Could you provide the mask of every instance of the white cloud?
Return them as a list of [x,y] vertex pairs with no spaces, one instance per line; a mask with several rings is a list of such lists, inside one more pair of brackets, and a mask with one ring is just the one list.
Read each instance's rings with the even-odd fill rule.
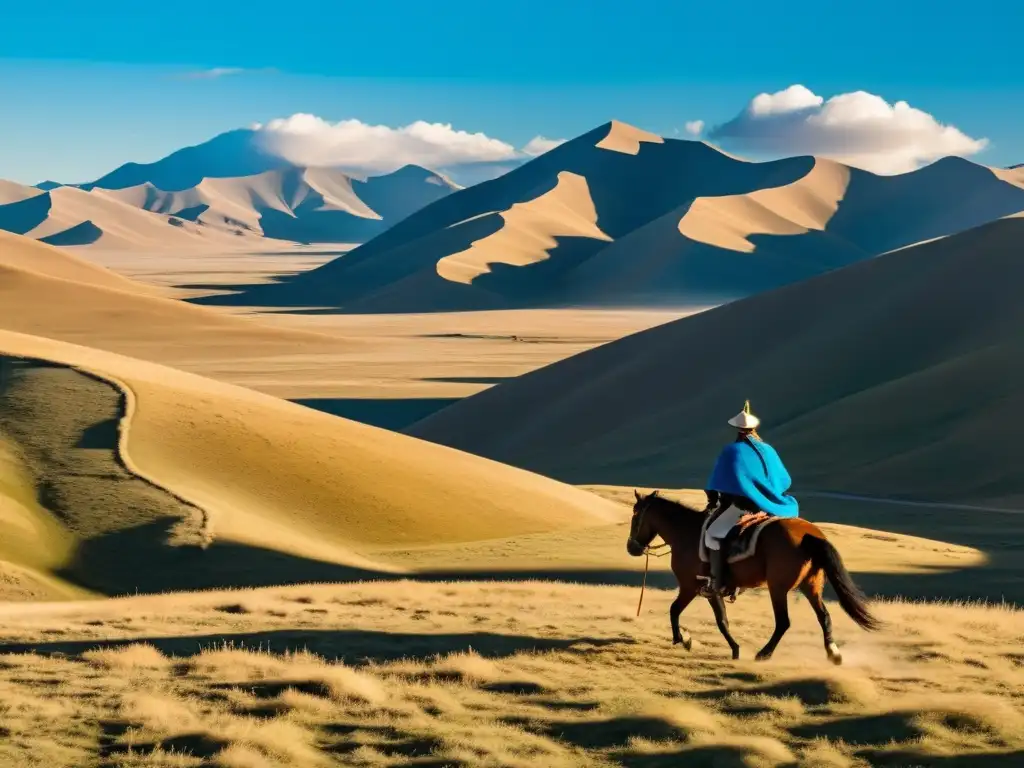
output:
[[773,94],[762,93],[755,97],[736,118],[711,130],[708,137],[741,150],[776,155],[812,154],[829,157],[882,174],[903,173],[945,156],[967,156],[975,154],[987,146],[987,139],[973,139],[953,126],[942,124],[933,116],[902,101],[889,104],[882,97],[862,91],[840,94],[825,99],[801,85],[794,85]]
[[763,117],[774,114],[782,114],[805,109],[811,109],[822,105],[825,100],[802,85],[796,84],[774,94],[762,93],[755,97],[748,106],[749,113],[759,117]]
[[180,76],[184,79],[216,79],[229,76],[241,74],[247,71],[243,68],[235,67],[218,67],[209,69],[187,72]]
[[512,145],[481,133],[471,133],[454,129],[450,124],[415,122],[400,128],[368,124],[352,119],[331,123],[311,114],[298,113],[287,118],[275,119],[264,125],[255,125],[257,140],[264,150],[300,165],[317,166],[334,166],[361,170],[387,172],[408,164],[416,164],[434,168],[460,163],[500,161],[516,157],[517,153]]
[[566,139],[551,139],[538,135],[529,141],[522,149],[522,153],[531,157],[535,157],[545,153],[565,143]]
[[699,136],[702,132],[704,130],[705,124],[703,120],[687,121],[684,126],[686,132],[693,136]]
[[354,118],[332,123],[312,114],[298,113],[286,118],[275,119],[265,124],[252,124],[258,145],[264,150],[299,165],[337,167],[370,172],[388,172],[408,164],[415,164],[434,169],[480,163],[492,163],[536,157],[560,145],[564,140],[536,136],[521,150],[506,142],[483,134],[457,130],[450,124],[417,121],[403,127],[368,124]]

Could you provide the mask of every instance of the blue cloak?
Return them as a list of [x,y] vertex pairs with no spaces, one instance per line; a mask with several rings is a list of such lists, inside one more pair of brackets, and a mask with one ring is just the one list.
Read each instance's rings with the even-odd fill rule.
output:
[[777,452],[768,443],[754,439],[748,441],[735,442],[725,447],[719,455],[708,482],[707,489],[749,498],[761,510],[780,517],[797,517],[799,513],[798,501],[787,493],[791,483],[791,478]]

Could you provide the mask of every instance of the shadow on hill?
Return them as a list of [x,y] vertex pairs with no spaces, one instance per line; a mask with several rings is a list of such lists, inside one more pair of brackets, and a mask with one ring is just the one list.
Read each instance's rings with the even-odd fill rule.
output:
[[48,192],[5,205],[0,205],[0,229],[17,234],[24,235],[34,229],[46,220],[50,213],[52,206],[52,197]]
[[382,572],[306,558],[274,550],[233,542],[215,541],[206,549],[193,545],[174,546],[168,543],[174,528],[182,522],[179,518],[170,517],[80,541],[72,559],[57,575],[110,596],[121,596],[139,593],[146,594],[185,590],[257,587],[319,582],[349,582],[393,577]]
[[[639,586],[643,573],[609,564],[608,568],[466,569],[440,567],[408,573],[391,573],[321,561],[241,543],[214,541],[206,550],[196,546],[172,546],[167,543],[171,528],[181,520],[170,518],[86,540],[80,544],[73,561],[57,575],[108,595],[152,594],[171,591],[266,587],[310,583],[409,580],[427,582],[505,581],[510,582],[548,581],[575,584],[622,586]],[[1005,552],[984,566],[968,569],[935,569],[921,573],[887,573],[853,572],[856,582],[871,597],[940,600],[954,599],[1000,601],[1024,605],[1024,577],[1019,564],[1024,538],[1005,544]],[[668,571],[650,571],[646,582],[654,588],[675,589],[675,577]],[[743,597],[732,610],[742,612]]]
[[90,220],[86,220],[65,230],[40,239],[44,243],[56,246],[75,246],[88,245],[99,241],[105,232]]
[[39,643],[10,643],[0,645],[0,654],[28,653],[78,655],[97,648],[119,648],[138,643],[149,643],[168,656],[184,658],[196,656],[203,650],[226,645],[238,649],[242,648],[280,654],[304,649],[330,660],[343,660],[350,664],[393,661],[406,658],[426,659],[438,655],[472,650],[483,656],[495,658],[531,651],[570,650],[587,653],[596,647],[633,644],[633,638],[554,638],[480,632],[423,634],[366,630],[316,629],[284,629],[255,632],[233,632],[202,635],[154,637],[135,637],[123,639],[43,642]]
[[455,402],[461,398],[368,399],[364,398],[315,398],[311,399],[295,399],[290,401],[331,415],[395,431],[399,431]]

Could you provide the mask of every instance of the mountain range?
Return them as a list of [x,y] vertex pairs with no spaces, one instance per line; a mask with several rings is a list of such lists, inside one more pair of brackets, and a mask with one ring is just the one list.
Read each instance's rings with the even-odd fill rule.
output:
[[322,306],[349,312],[419,312],[547,306],[710,306],[770,290],[903,247],[959,232],[1024,210],[1024,168],[995,169],[950,156],[910,173],[884,177],[811,155],[758,163],[739,159],[703,142],[666,139],[614,120],[524,163],[506,163],[500,173],[464,189],[444,175],[414,165],[364,180],[335,169],[296,166],[261,149],[251,130],[232,131],[149,164],[128,163],[90,183],[72,186],[45,183],[32,187],[0,181],[0,228],[52,244],[131,248],[279,248],[295,242],[362,244],[342,257],[303,274],[201,301],[272,306]]
[[355,244],[368,241],[394,223],[461,187],[442,175],[411,164],[384,175],[361,178],[333,168],[301,167],[260,151],[248,129],[224,133],[203,144],[184,148],[150,164],[128,163],[94,181],[70,186],[47,180],[33,187],[0,180],[0,228],[57,245],[97,245],[104,248],[180,248],[184,247],[261,248],[264,240]]
[[768,162],[747,162],[702,142],[666,139],[613,120],[501,176],[436,200],[341,258],[293,278],[208,301],[284,306],[331,306],[350,312],[420,312],[543,306],[597,306],[708,305],[756,294],[902,247],[951,234],[1024,210],[1024,173],[1019,169],[994,169],[951,156],[908,174],[882,176],[817,157],[796,157]]

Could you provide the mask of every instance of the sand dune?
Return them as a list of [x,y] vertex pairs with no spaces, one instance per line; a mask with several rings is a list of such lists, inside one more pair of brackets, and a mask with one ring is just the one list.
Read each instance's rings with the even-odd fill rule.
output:
[[765,436],[781,449],[800,488],[993,504],[1024,504],[1024,490],[1014,448],[1024,401],[1017,385],[1023,372],[1024,309],[1016,296],[1024,265],[1017,256],[1024,238],[1024,218],[1007,218],[962,233],[903,250],[621,339],[506,383],[455,404],[411,427],[409,433],[575,482],[660,484],[703,483],[713,458],[730,433],[723,421],[748,397],[764,421]]
[[998,171],[950,157],[912,173],[883,177],[810,156],[757,164],[734,158],[705,143],[663,139],[615,120],[573,140],[496,179],[460,191],[426,207],[344,257],[279,285],[255,287],[240,295],[210,301],[279,306],[330,306],[352,312],[418,312],[548,306],[706,305],[737,299],[807,278],[900,247],[960,231],[1024,210],[1024,190],[1012,171]]
[[392,570],[372,560],[374,549],[475,540],[580,527],[619,520],[622,513],[611,503],[548,479],[445,448],[316,412],[269,396],[156,365],[92,349],[7,331],[0,333],[0,353],[7,356],[3,378],[7,401],[0,430],[15,443],[36,483],[51,483],[49,522],[59,518],[75,550],[58,571],[68,578],[104,592],[174,588],[341,577],[348,573]]

